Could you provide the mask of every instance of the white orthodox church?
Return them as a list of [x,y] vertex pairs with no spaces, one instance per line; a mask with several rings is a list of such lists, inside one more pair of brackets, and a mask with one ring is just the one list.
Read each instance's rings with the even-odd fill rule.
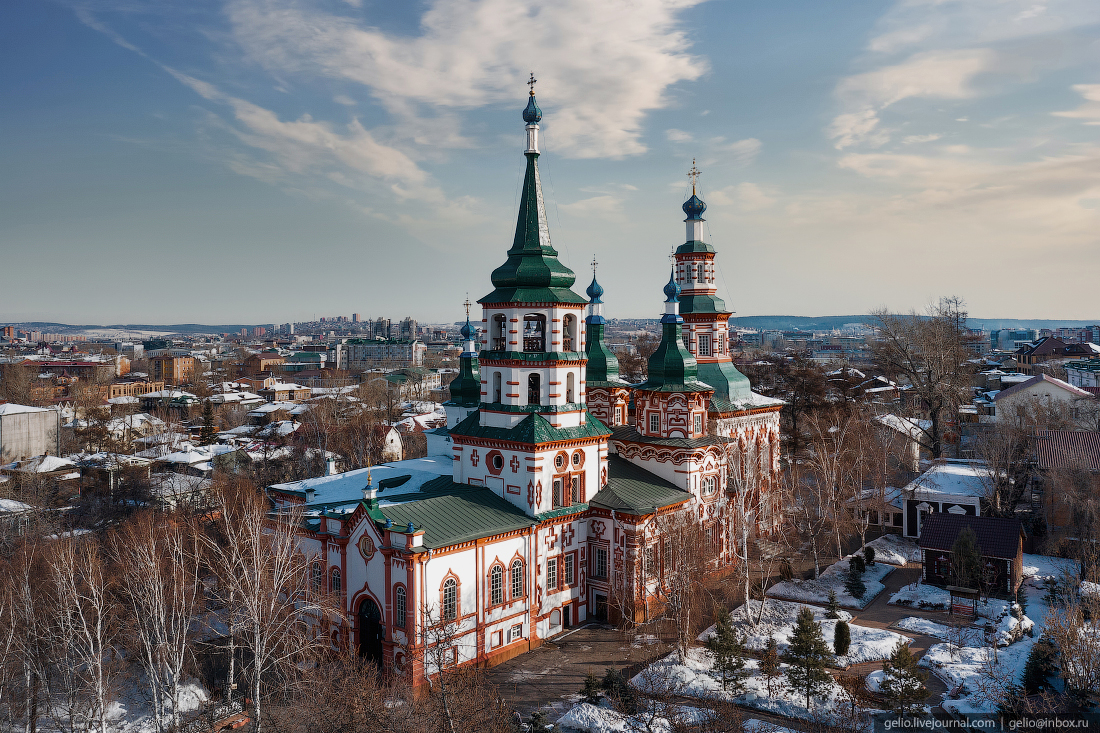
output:
[[702,241],[703,201],[694,193],[684,206],[688,236],[676,251],[673,275],[666,287],[661,343],[649,361],[647,381],[632,385],[618,377],[618,363],[604,342],[603,288],[593,279],[585,299],[572,291],[576,275],[560,262],[550,240],[539,175],[538,123],[542,116],[532,91],[523,114],[527,133],[526,168],[515,236],[505,262],[491,273],[493,290],[477,302],[483,307],[480,329],[466,322],[460,376],[451,384],[446,426],[429,435],[429,457],[268,487],[276,506],[305,505],[299,543],[312,568],[312,587],[341,595],[349,621],[330,630],[336,643],[350,644],[364,656],[420,685],[426,674],[424,645],[433,643],[428,624],[451,623],[450,663],[492,665],[531,649],[570,626],[593,619],[645,618],[663,603],[661,538],[657,519],[680,514],[702,524],[719,567],[734,564],[731,532],[737,521],[731,500],[732,476],[749,464],[763,469],[751,502],[754,522],[768,524],[779,519],[770,491],[778,472],[779,401],[757,395],[731,362],[727,321],[731,313],[716,295],[713,247]]

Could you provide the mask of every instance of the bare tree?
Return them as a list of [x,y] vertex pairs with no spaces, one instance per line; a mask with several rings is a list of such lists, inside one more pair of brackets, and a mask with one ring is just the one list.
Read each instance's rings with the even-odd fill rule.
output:
[[956,419],[957,407],[969,398],[969,388],[965,365],[969,355],[965,343],[967,313],[962,299],[951,297],[929,306],[926,314],[894,314],[883,308],[871,312],[877,337],[872,346],[876,364],[891,377],[901,377],[908,381],[920,414],[931,422],[927,428],[919,428],[921,445],[931,452],[933,459],[942,457],[947,424]]
[[68,537],[55,541],[46,557],[50,584],[49,643],[54,669],[52,691],[61,692],[64,708],[60,706],[56,698],[51,701],[55,710],[64,710],[64,718],[54,715],[54,721],[71,733],[91,728],[107,733],[107,712],[117,668],[118,610],[114,596],[114,579],[98,541],[94,536],[85,535],[77,538]]
[[692,512],[680,511],[657,518],[655,535],[659,540],[654,550],[659,555],[661,567],[660,586],[665,603],[665,617],[671,621],[676,631],[676,651],[684,658],[695,639],[710,599],[704,583],[709,571],[713,570],[716,553],[716,537],[709,537]]
[[314,662],[331,644],[327,633],[321,633],[330,623],[343,621],[342,606],[309,591],[306,556],[298,550],[297,529],[301,521],[301,510],[291,509],[270,517],[266,497],[241,485],[235,492],[224,492],[220,498],[222,510],[216,517],[216,531],[203,536],[205,545],[220,583],[227,590],[242,644],[250,656],[249,673],[257,732],[263,727],[263,700],[280,678]]
[[192,659],[192,634],[201,609],[200,556],[197,535],[187,524],[147,512],[136,516],[121,526],[112,536],[121,585],[121,595],[128,607],[128,627],[135,644],[138,658],[147,678],[158,730],[172,730],[180,724],[180,695],[185,669]]

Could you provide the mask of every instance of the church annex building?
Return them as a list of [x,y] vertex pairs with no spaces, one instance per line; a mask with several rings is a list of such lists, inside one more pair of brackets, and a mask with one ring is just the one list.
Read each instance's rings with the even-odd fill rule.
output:
[[726,304],[716,296],[715,248],[702,241],[703,201],[694,193],[684,205],[687,239],[675,250],[675,263],[665,293],[661,343],[648,362],[648,380],[632,385],[619,378],[617,360],[604,342],[603,288],[593,279],[583,298],[571,290],[577,276],[560,262],[549,235],[538,168],[540,111],[532,89],[523,117],[526,127],[526,168],[514,240],[504,263],[491,272],[493,290],[479,300],[483,315],[478,329],[467,319],[459,377],[451,384],[446,426],[429,434],[428,457],[268,487],[276,507],[301,506],[300,549],[307,555],[313,588],[339,594],[349,621],[329,630],[335,642],[348,644],[386,669],[407,675],[415,686],[433,672],[424,648],[438,642],[431,629],[449,627],[445,664],[495,664],[525,652],[572,625],[592,619],[647,619],[663,604],[662,563],[668,563],[658,522],[677,515],[699,523],[718,567],[734,565],[732,532],[744,512],[734,511],[731,475],[749,465],[759,467],[750,521],[767,532],[779,519],[770,489],[778,473],[780,401],[757,395],[730,359]]

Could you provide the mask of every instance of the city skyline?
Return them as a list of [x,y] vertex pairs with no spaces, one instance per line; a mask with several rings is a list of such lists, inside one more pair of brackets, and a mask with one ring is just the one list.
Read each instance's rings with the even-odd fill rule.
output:
[[442,1],[400,8],[378,2],[316,3],[270,0],[134,6],[104,2],[10,5],[2,9],[6,147],[0,231],[9,272],[42,274],[5,283],[0,316],[10,322],[145,323],[298,321],[320,313],[389,312],[442,323],[461,319],[461,301],[489,292],[486,272],[502,262],[515,225],[516,190],[523,175],[521,111],[531,70],[545,115],[542,159],[552,240],[583,291],[595,255],[611,318],[656,318],[670,249],[679,243],[691,160],[699,161],[709,240],[720,252],[719,292],[739,315],[865,313],[879,305],[906,312],[948,293],[961,295],[976,318],[1097,319],[1090,276],[1100,262],[1100,187],[1097,183],[1100,67],[1095,57],[1100,9],[1088,2],[854,3],[828,8],[806,2],[763,8],[715,2],[639,3],[624,17],[610,5]]

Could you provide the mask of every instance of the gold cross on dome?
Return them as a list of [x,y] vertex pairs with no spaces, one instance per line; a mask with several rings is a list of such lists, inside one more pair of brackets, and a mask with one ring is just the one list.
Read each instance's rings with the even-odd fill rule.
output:
[[701,175],[701,171],[697,169],[695,160],[693,157],[692,167],[687,175],[691,179],[693,190],[693,196],[696,192],[696,186],[697,178]]
[[593,271],[593,278],[595,279],[596,275],[597,265],[598,265],[597,261],[595,257],[593,257],[591,264]]
[[470,303],[468,296],[468,292],[464,304],[466,312],[467,320],[469,320],[471,301]]
[[537,82],[534,76],[533,72],[531,72],[529,81],[527,83],[530,89],[530,96],[534,96],[534,86]]

